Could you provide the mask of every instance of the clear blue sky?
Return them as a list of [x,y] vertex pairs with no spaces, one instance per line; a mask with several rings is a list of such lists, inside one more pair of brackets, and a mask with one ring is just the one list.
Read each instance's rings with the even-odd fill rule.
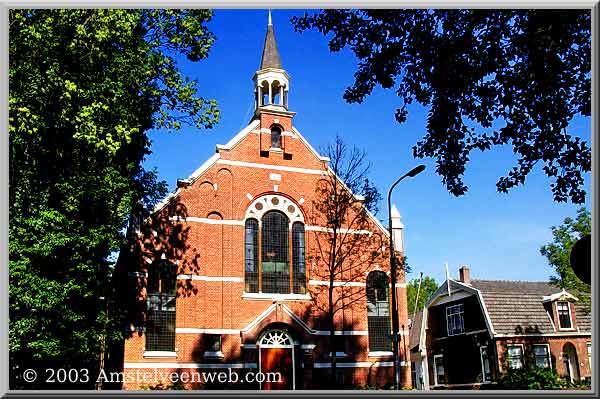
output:
[[[394,111],[399,102],[393,91],[377,90],[362,104],[346,104],[341,97],[344,89],[353,82],[356,60],[351,52],[330,53],[325,39],[320,33],[309,31],[301,34],[294,32],[289,20],[292,15],[302,15],[304,11],[290,10],[273,10],[273,23],[283,66],[291,76],[289,99],[290,110],[296,112],[295,125],[316,149],[323,148],[338,132],[348,144],[355,144],[365,150],[372,164],[371,177],[384,198],[391,182],[421,162],[428,168],[414,179],[401,182],[394,191],[393,201],[399,208],[405,228],[405,249],[413,271],[408,278],[416,278],[421,271],[441,282],[445,277],[444,263],[448,261],[451,275],[457,276],[460,264],[469,264],[473,278],[521,280],[547,280],[552,271],[539,252],[539,247],[552,239],[550,226],[561,224],[565,217],[575,215],[577,205],[553,203],[548,181],[539,168],[527,178],[525,186],[514,189],[508,194],[497,193],[495,182],[515,164],[511,148],[497,148],[484,153],[473,153],[464,178],[469,188],[468,195],[456,198],[445,190],[431,160],[414,160],[411,148],[425,131],[427,109],[414,105],[410,110],[408,121],[401,125],[394,120]],[[267,10],[217,10],[209,26],[217,39],[207,60],[195,64],[182,59],[180,64],[185,74],[199,80],[202,96],[217,99],[221,112],[221,122],[212,130],[189,129],[171,134],[161,131],[151,132],[153,154],[148,157],[145,164],[147,168],[157,167],[159,174],[174,189],[177,178],[186,178],[215,152],[215,144],[224,144],[248,123],[253,107],[253,84],[251,78],[259,66],[267,20]],[[591,126],[589,119],[574,120],[570,129],[590,142]],[[383,220],[388,218],[385,199],[377,216]],[[590,174],[586,178],[588,193],[592,192]],[[590,208],[591,198],[589,194],[586,206]]]

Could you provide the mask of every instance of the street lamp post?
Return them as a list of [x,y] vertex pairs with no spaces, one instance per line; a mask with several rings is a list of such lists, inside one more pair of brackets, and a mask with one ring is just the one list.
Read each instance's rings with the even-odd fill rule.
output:
[[391,194],[396,185],[406,177],[414,177],[425,169],[425,165],[419,165],[411,170],[407,173],[396,180],[391,186],[388,192],[387,200],[388,204],[388,214],[390,242],[390,261],[391,283],[392,315],[392,327],[393,359],[393,368],[395,388],[399,390],[400,378],[398,360],[398,353],[399,349],[398,334],[399,325],[396,295],[396,261],[393,238],[391,208]]

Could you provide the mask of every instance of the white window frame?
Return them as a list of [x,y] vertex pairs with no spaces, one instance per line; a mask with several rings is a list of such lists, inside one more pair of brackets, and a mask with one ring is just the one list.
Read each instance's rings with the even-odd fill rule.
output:
[[[438,354],[433,356],[433,364],[434,384],[435,386],[442,385],[438,382],[437,363],[438,362],[436,362],[438,358],[441,358],[443,362],[443,354]],[[444,376],[446,376],[446,371],[444,366]],[[443,363],[442,364],[443,367]]]
[[590,342],[588,342],[586,346],[587,348],[587,355],[590,372],[592,369],[592,343]]
[[532,345],[532,349],[534,356],[535,361],[537,367],[537,356],[535,353],[535,347],[538,346],[545,346],[547,349],[547,358],[549,366],[549,369],[552,370],[552,361],[550,349],[550,345],[546,343],[542,343],[540,344],[534,344]]
[[[461,303],[454,305],[446,306],[446,313],[447,335],[450,336],[460,335],[465,333],[464,322],[464,305]],[[462,331],[458,333],[452,333],[449,326],[449,311],[454,308],[461,308],[460,312],[455,313],[451,313],[452,316],[456,315],[460,315],[460,317],[462,320]]]
[[[524,345],[522,344],[508,344],[507,346],[506,353],[506,357],[509,362],[508,367],[511,369],[521,369],[525,367],[524,356]],[[521,359],[521,367],[517,368],[512,367],[510,363],[510,354],[509,349],[514,347],[516,347],[520,348],[521,352],[520,361]]]
[[489,354],[487,354],[487,346],[481,346],[480,349],[480,359],[481,363],[482,379],[482,383],[491,382],[491,379],[486,379],[486,375],[485,370],[483,356],[484,351],[486,352],[488,361],[488,367],[490,367],[490,375],[491,373],[491,363],[489,359]]
[[[575,327],[573,321],[570,302],[566,301],[557,301],[556,304],[556,310],[559,330],[567,331],[571,330],[575,330]],[[569,318],[571,327],[565,328],[563,327],[561,323],[559,309],[558,310],[558,305],[562,303],[566,303],[569,316]]]

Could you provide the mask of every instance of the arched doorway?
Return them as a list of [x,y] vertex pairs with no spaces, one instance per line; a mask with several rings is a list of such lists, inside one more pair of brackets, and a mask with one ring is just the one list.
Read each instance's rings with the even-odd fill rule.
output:
[[573,344],[568,342],[563,346],[562,353],[562,359],[565,370],[565,376],[572,382],[577,382],[580,380],[579,369],[579,365],[576,350]]
[[[258,341],[259,357],[259,371],[263,374],[264,382],[260,382],[260,389],[269,390],[278,390],[295,389],[295,368],[294,342],[288,331],[282,328],[267,329],[261,336]],[[280,378],[274,379],[275,374],[266,374],[268,373],[279,373]]]

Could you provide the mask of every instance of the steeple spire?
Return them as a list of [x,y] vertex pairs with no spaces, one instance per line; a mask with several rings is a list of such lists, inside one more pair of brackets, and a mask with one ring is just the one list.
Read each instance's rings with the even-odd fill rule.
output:
[[290,77],[282,66],[275,38],[272,20],[271,9],[268,9],[268,22],[260,66],[253,78],[255,85],[254,91],[256,108],[257,115],[264,111],[275,112],[288,112],[288,98]]
[[271,11],[269,8],[268,19],[268,23],[266,36],[265,38],[260,69],[273,68],[282,69],[281,61],[280,58],[275,39],[275,36],[273,28],[271,15]]

